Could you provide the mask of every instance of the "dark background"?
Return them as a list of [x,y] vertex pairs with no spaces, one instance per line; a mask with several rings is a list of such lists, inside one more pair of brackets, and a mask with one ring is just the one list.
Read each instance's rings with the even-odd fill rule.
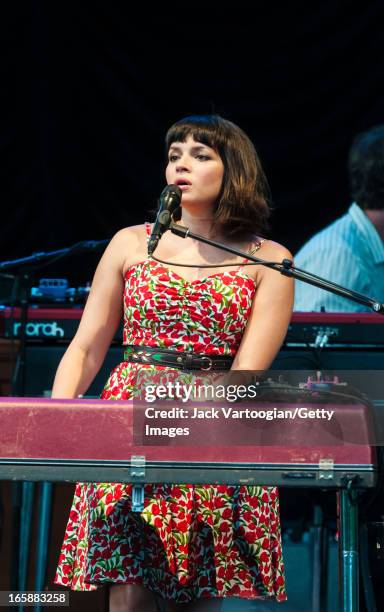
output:
[[[347,152],[354,134],[384,120],[384,6],[382,1],[357,2],[328,0],[306,3],[256,2],[224,9],[222,5],[203,4],[129,7],[119,3],[61,3],[30,0],[0,10],[1,69],[0,192],[1,203],[0,260],[15,258],[39,251],[63,248],[81,240],[110,238],[119,228],[147,220],[165,183],[163,137],[170,124],[188,114],[216,112],[240,125],[255,143],[271,186],[275,208],[271,236],[295,252],[312,233],[343,212],[349,204],[346,164]],[[77,255],[46,268],[40,276],[65,275],[73,282],[90,280],[98,255]]]

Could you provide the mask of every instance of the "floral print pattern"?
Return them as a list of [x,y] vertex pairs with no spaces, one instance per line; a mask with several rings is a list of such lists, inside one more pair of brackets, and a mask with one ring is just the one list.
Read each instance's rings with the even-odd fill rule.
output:
[[[206,597],[274,598],[279,601],[286,600],[280,533],[278,494],[276,487],[253,486],[145,484],[145,500],[143,513],[131,512],[132,485],[116,483],[77,483],[59,562],[55,582],[77,590],[92,590],[105,583],[126,584],[142,584],[161,597],[183,603]],[[177,350],[201,353],[234,355],[238,348],[249,316],[256,288],[255,283],[242,269],[221,272],[193,282],[188,282],[176,273],[153,260],[147,260],[129,268],[125,276],[124,307],[124,343],[160,347],[171,347]],[[138,376],[143,369],[171,373],[169,368],[121,362],[111,373],[101,397],[105,399],[130,399],[136,393]]]

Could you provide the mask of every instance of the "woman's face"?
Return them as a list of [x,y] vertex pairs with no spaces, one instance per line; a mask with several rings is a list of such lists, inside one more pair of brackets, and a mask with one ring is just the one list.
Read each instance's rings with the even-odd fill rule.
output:
[[171,144],[168,155],[168,164],[166,168],[166,179],[168,184],[177,184],[180,188],[182,192],[182,205],[191,204],[204,204],[212,207],[219,196],[221,190],[224,172],[224,168],[223,163],[218,153],[210,147],[194,140],[190,135],[185,142],[175,142]]

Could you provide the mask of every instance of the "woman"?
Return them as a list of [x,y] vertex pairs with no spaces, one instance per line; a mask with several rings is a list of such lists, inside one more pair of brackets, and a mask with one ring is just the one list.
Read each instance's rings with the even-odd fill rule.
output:
[[[276,488],[239,486],[149,485],[145,486],[145,508],[141,515],[130,512],[131,486],[118,484],[78,484],[60,558],[56,581],[74,589],[87,590],[103,584],[114,583],[110,590],[111,611],[156,611],[156,602],[163,601],[169,610],[218,610],[222,597],[273,598],[283,602],[285,597],[277,492]],[[123,229],[115,235],[99,263],[79,329],[60,364],[54,384],[53,397],[74,397],[86,391],[101,365],[124,311],[124,344],[129,346],[124,362],[113,371],[102,394],[103,399],[132,398],[138,374],[145,369],[164,372],[164,366],[138,363],[137,347],[156,347],[183,353],[214,356],[233,370],[265,370],[270,366],[283,341],[291,314],[293,299],[293,281],[265,267],[254,265],[244,267],[245,262],[223,251],[189,238],[184,239],[168,232],[163,235],[155,252],[155,257],[171,263],[164,265],[148,257],[146,247],[151,228],[146,225]],[[166,182],[179,185],[182,192],[180,222],[193,232],[258,255],[264,259],[278,261],[292,256],[282,245],[257,237],[263,231],[268,216],[267,183],[253,144],[239,127],[219,116],[193,116],[179,121],[171,127],[166,136],[167,155]]]

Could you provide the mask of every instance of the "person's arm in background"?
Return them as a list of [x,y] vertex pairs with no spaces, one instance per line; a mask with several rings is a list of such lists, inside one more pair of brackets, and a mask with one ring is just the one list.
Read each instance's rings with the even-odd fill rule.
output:
[[[347,288],[374,297],[374,288],[369,288],[367,280],[366,267],[363,262],[346,243],[340,243],[326,249],[307,248],[298,253],[295,259],[295,266],[309,272]],[[300,281],[296,281],[295,301],[294,306],[294,311],[315,311],[319,313],[322,309],[328,312],[363,312],[368,310],[366,307],[350,300]]]
[[99,263],[94,276],[91,289],[78,330],[63,357],[57,370],[52,392],[52,398],[72,398],[85,393],[101,367],[111,342],[118,327],[122,316],[123,282],[123,268],[129,252],[134,252],[137,241],[136,234],[128,228],[118,232],[110,242]]

